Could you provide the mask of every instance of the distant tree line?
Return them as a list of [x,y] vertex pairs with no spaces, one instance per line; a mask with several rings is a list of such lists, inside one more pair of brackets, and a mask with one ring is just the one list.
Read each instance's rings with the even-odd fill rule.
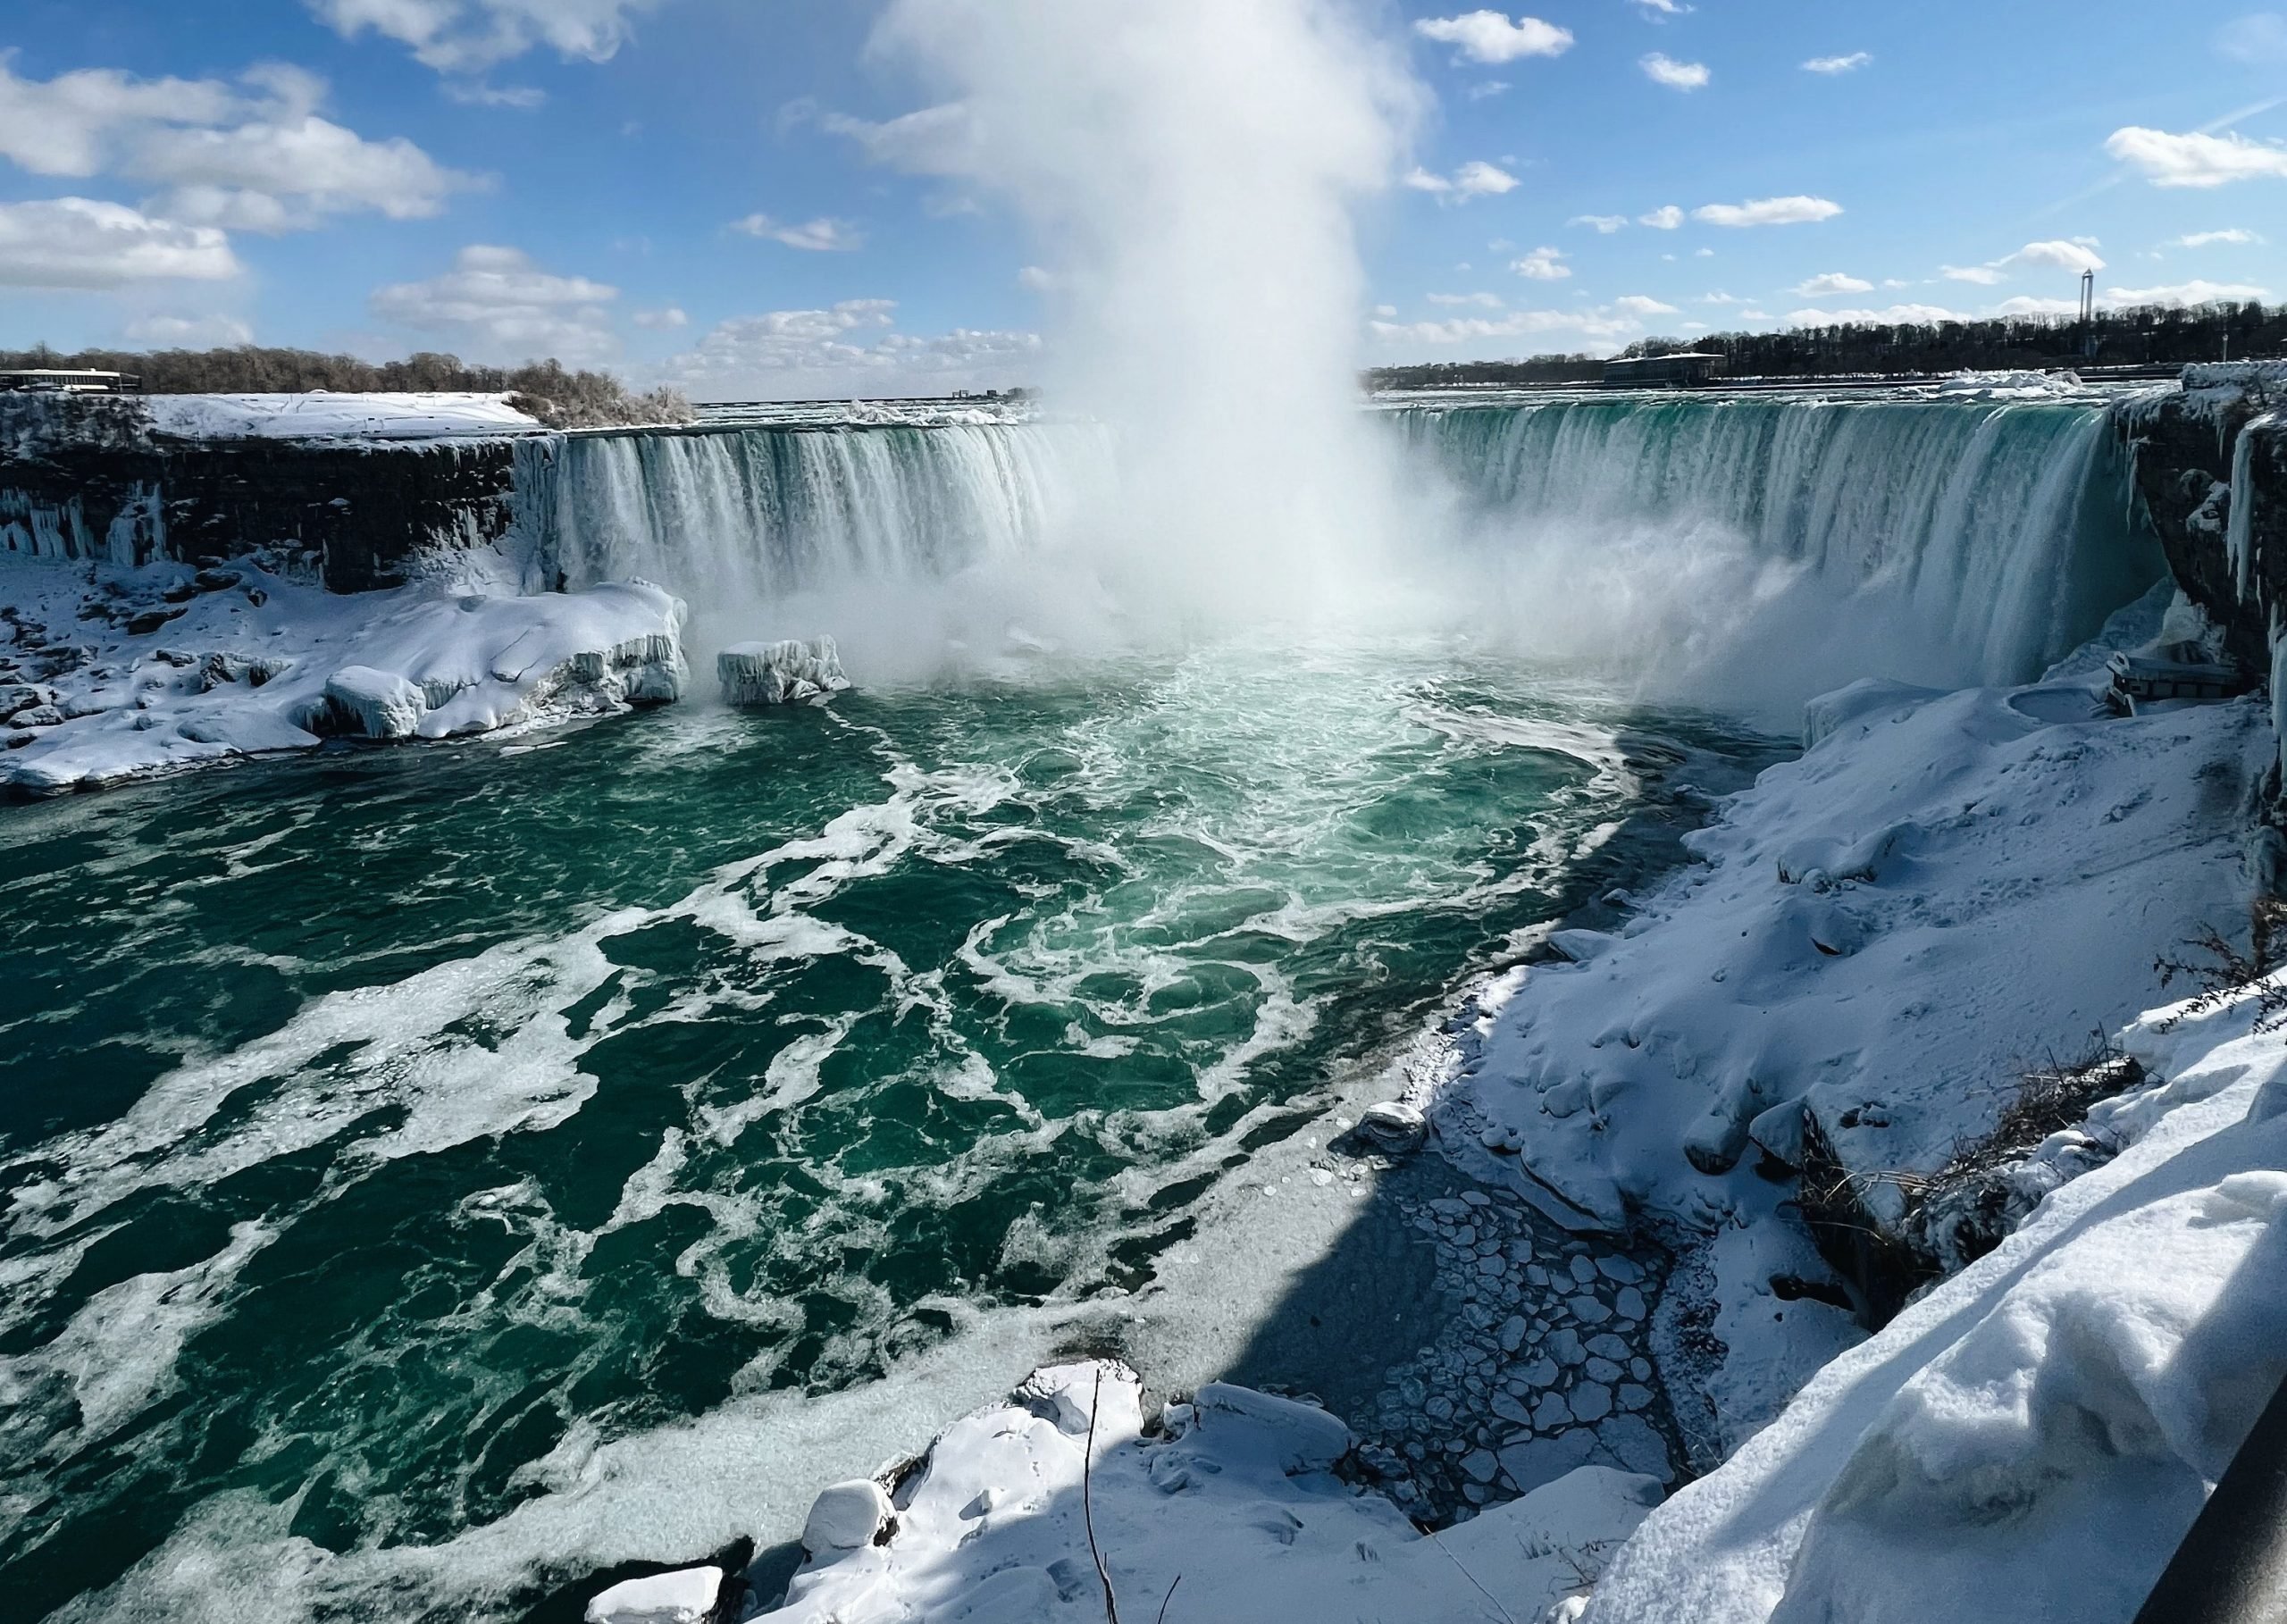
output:
[[669,388],[638,392],[608,373],[569,370],[553,359],[506,369],[473,365],[450,354],[421,353],[402,361],[371,363],[348,356],[251,346],[212,349],[136,353],[91,349],[63,355],[43,344],[25,351],[0,351],[0,371],[41,369],[108,371],[138,374],[148,393],[457,392],[508,395],[516,406],[557,429],[691,422],[694,411],[682,392]]
[[[1930,323],[1842,323],[1767,332],[1729,332],[1688,339],[1653,338],[1630,345],[1623,354],[1630,357],[1690,352],[1722,354],[1731,377],[1913,376],[1959,372],[2178,364],[2221,359],[2287,355],[2287,307],[2252,301],[2189,306],[2155,305],[2100,310],[2090,322],[2059,316],[2019,316]],[[1588,381],[1601,378],[1604,362],[1580,353],[1517,360],[1430,364],[1376,369],[1366,380],[1373,389],[1402,389]]]

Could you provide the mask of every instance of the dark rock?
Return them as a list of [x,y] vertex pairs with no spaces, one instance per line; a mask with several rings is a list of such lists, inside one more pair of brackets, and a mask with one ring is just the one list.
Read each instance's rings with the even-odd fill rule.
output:
[[183,582],[166,588],[162,593],[163,599],[171,604],[187,604],[199,595],[199,590],[194,583]]
[[130,635],[147,635],[155,632],[185,612],[180,608],[159,609],[152,607],[133,615],[127,622],[127,631]]

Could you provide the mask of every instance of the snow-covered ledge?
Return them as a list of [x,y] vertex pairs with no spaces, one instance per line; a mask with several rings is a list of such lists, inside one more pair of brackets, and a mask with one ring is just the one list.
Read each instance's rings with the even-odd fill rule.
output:
[[0,565],[0,791],[37,797],[98,787],[227,758],[315,748],[327,737],[438,741],[679,699],[689,681],[680,640],[686,607],[665,590],[638,582],[525,598],[423,585],[345,597],[284,578],[250,559],[221,570],[162,565],[135,571],[24,560]]

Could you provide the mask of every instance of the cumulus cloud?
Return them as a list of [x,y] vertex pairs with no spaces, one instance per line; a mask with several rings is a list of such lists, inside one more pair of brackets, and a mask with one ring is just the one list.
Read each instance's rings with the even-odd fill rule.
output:
[[1880,309],[1863,308],[1830,310],[1806,309],[1790,313],[1786,319],[1788,324],[1800,326],[1822,326],[1846,324],[1877,325],[1931,324],[1975,319],[1944,307],[1923,304],[1901,304]]
[[1655,209],[1638,217],[1639,223],[1649,228],[1664,230],[1673,230],[1680,228],[1686,218],[1684,210],[1679,206],[1671,205]]
[[2287,179],[2287,146],[2254,140],[2231,131],[2218,136],[2201,132],[2177,134],[2133,125],[2118,130],[2107,140],[2105,149],[2114,159],[2139,172],[2156,188],[2209,188],[2253,179]]
[[1587,226],[1604,235],[1614,234],[1623,229],[1629,222],[1624,215],[1580,215],[1572,217],[1566,222],[1568,226]]
[[619,297],[617,289],[586,279],[548,272],[515,248],[479,245],[462,249],[450,272],[430,280],[384,286],[372,295],[372,311],[383,322],[440,337],[473,359],[510,363],[551,356],[574,364],[590,364],[607,358],[616,349],[607,307]]
[[2271,295],[2266,287],[2242,283],[2219,283],[2196,279],[2182,283],[2140,289],[2114,287],[2105,290],[2104,298],[2110,303],[2121,305],[2157,305],[2191,306],[2219,301],[2266,300]]
[[807,252],[850,252],[864,247],[863,234],[849,222],[825,217],[797,224],[782,224],[765,213],[755,213],[732,223],[730,230]]
[[686,313],[679,307],[670,306],[660,309],[635,312],[632,319],[637,327],[650,331],[680,330],[688,325],[689,318]]
[[1517,273],[1530,280],[1559,280],[1570,278],[1572,273],[1571,268],[1563,263],[1565,256],[1562,251],[1553,247],[1537,247],[1513,264],[1512,268]]
[[1696,8],[1676,0],[1630,0],[1653,21],[1664,21],[1667,17],[1688,13]]
[[1964,267],[1945,265],[1940,272],[1948,280],[1978,285],[1996,285],[2021,268],[2032,267],[2059,270],[2076,274],[2107,269],[2107,262],[2095,251],[2098,245],[2094,238],[2029,243],[2009,255],[1981,265]]
[[1802,65],[1803,70],[1814,73],[1831,76],[1849,73],[1872,63],[1873,58],[1871,53],[1861,51],[1850,54],[1817,57],[1805,61]]
[[0,285],[54,289],[112,289],[139,283],[174,280],[218,281],[238,276],[242,269],[222,230],[153,219],[125,205],[76,197],[56,199],[0,205]]
[[209,348],[250,345],[254,340],[255,331],[249,323],[233,317],[216,315],[196,317],[155,315],[130,322],[123,333],[130,342],[180,348]]
[[1638,64],[1645,74],[1655,83],[1678,90],[1689,91],[1706,87],[1713,76],[1706,64],[1677,61],[1655,51],[1642,57]]
[[1567,29],[1529,16],[1520,16],[1512,22],[1504,13],[1487,9],[1445,18],[1424,18],[1414,22],[1415,32],[1425,38],[1456,46],[1463,59],[1496,65],[1529,57],[1556,57],[1572,46],[1575,37]]
[[776,312],[727,321],[709,331],[692,350],[674,357],[663,367],[665,380],[701,397],[750,393],[761,396],[807,396],[927,388],[984,387],[1025,381],[1043,350],[1037,334],[961,329],[937,336],[915,336],[895,330],[895,301],[859,298],[821,309]]
[[1630,295],[1619,297],[1613,301],[1613,308],[1627,314],[1640,317],[1680,314],[1680,311],[1675,307],[1646,296]]
[[1841,272],[1828,272],[1811,277],[1792,290],[1800,297],[1819,297],[1872,291],[1872,282]]
[[1516,177],[1489,162],[1472,161],[1464,164],[1449,178],[1417,166],[1403,179],[1407,188],[1437,196],[1444,202],[1464,203],[1475,197],[1503,195],[1516,188],[1520,183]]
[[152,215],[193,224],[267,232],[307,229],[331,214],[373,212],[395,219],[427,218],[440,213],[450,195],[482,185],[477,178],[444,167],[402,137],[376,142],[318,115],[327,94],[326,81],[295,67],[270,63],[248,70],[234,86],[216,80],[140,80],[110,70],[85,70],[43,82],[18,79],[0,54],[0,154],[34,173],[85,178],[105,173],[170,188],[143,206]]
[[1826,199],[1801,196],[1755,200],[1738,205],[1708,205],[1695,210],[1692,217],[1704,223],[1728,228],[1747,228],[1822,222],[1844,213],[1841,206]]
[[407,46],[423,64],[445,73],[475,73],[542,46],[566,57],[601,62],[614,55],[632,35],[633,18],[657,9],[662,0],[306,0],[312,13],[345,38],[356,38],[369,31]]

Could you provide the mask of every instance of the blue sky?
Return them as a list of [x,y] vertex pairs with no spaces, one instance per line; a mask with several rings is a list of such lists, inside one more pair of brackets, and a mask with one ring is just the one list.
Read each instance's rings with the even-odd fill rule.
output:
[[[390,356],[437,347],[492,361],[549,353],[718,396],[888,393],[1024,381],[1036,367],[1044,313],[1021,225],[951,183],[883,167],[872,130],[929,105],[922,87],[866,50],[875,0],[10,0],[0,47],[0,344],[264,341]],[[1816,0],[1543,0],[1529,13],[1386,4],[1370,14],[1429,92],[1410,161],[1360,216],[1372,306],[1358,313],[1361,361],[1610,350],[1644,334],[1784,324],[1812,313],[1917,308],[1976,314],[2070,304],[2085,264],[2106,297],[2287,297],[2287,14],[2189,0],[1917,0],[1912,6]]]

